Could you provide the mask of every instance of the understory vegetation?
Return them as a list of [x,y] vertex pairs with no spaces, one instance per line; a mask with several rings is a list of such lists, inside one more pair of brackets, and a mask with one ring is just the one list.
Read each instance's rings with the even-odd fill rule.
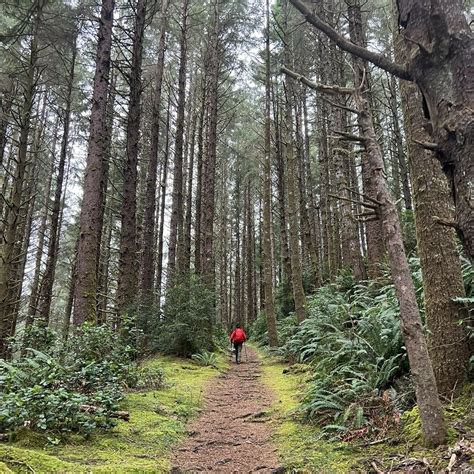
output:
[[[218,373],[214,367],[203,367],[189,360],[160,356],[143,361],[134,373],[135,380],[132,388],[121,389],[120,409],[129,415],[128,421],[121,419],[114,419],[113,426],[109,425],[107,430],[97,428],[85,438],[82,433],[74,432],[62,437],[48,430],[33,431],[25,428],[19,429],[14,436],[15,443],[0,444],[0,472],[50,472],[86,472],[103,473],[148,472],[167,472],[170,468],[169,460],[171,447],[185,436],[185,429],[187,421],[198,412],[203,400],[202,393],[204,384]],[[216,358],[216,366],[220,372],[227,366],[221,356]]]
[[[356,283],[349,275],[340,275],[335,282],[322,287],[307,299],[308,318],[298,325],[293,314],[282,315],[277,322],[281,347],[271,351],[294,364],[292,370],[305,374],[305,389],[297,410],[301,418],[321,428],[320,435],[345,441],[360,439],[382,439],[393,429],[401,424],[404,414],[413,408],[416,402],[414,388],[410,378],[408,361],[400,329],[399,308],[393,285],[388,273],[377,280]],[[420,308],[423,308],[423,288],[418,259],[412,258],[410,262]],[[253,327],[253,336],[262,346],[266,346],[267,338],[265,315],[261,314]],[[463,275],[468,297],[458,303],[465,304],[472,300],[473,291],[473,272],[469,262],[464,262]],[[469,327],[469,320],[461,322]],[[471,358],[471,377],[473,366]]]

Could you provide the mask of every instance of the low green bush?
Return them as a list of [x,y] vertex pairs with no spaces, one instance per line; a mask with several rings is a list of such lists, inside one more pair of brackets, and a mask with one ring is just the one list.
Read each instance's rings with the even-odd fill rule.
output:
[[[45,347],[45,352],[30,348],[25,350],[25,356],[17,358],[10,362],[0,360],[0,432],[14,432],[20,428],[25,427],[38,431],[62,434],[76,432],[87,436],[95,429],[112,427],[114,422],[111,416],[122,399],[126,388],[139,385],[141,379],[137,374],[136,365],[133,361],[134,350],[123,341],[118,333],[105,326],[86,326],[70,337],[66,345],[61,345],[52,339],[49,347]],[[38,330],[30,332],[37,335],[42,331]]]

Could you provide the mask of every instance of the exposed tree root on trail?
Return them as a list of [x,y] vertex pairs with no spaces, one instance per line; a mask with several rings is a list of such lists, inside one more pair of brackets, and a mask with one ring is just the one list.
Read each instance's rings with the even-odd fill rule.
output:
[[238,365],[233,364],[228,371],[218,377],[207,387],[203,412],[188,428],[188,438],[176,451],[172,461],[174,473],[211,471],[218,472],[256,472],[261,473],[284,472],[279,465],[275,448],[270,441],[272,430],[266,418],[268,409],[272,401],[272,395],[261,381],[260,362],[257,355],[251,348],[247,348],[242,364]]

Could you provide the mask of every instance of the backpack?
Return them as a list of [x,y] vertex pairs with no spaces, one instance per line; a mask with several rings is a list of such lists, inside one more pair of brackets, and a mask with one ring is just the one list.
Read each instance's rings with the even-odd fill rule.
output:
[[244,331],[240,328],[237,328],[236,330],[235,328],[233,340],[235,343],[241,343],[245,341],[246,339]]

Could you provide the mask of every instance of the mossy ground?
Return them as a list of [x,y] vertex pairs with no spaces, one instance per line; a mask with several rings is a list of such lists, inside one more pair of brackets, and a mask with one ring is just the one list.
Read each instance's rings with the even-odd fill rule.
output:
[[[187,420],[198,412],[201,405],[204,386],[217,372],[214,368],[202,367],[190,361],[165,357],[158,357],[145,362],[150,366],[158,365],[164,369],[168,386],[162,390],[130,393],[126,397],[121,408],[130,412],[130,422],[120,421],[112,430],[95,434],[88,439],[78,436],[71,436],[61,442],[56,446],[51,444],[45,436],[28,432],[20,433],[14,443],[0,445],[0,473],[16,472],[69,473],[127,473],[166,472],[170,469],[169,456],[171,447],[184,437]],[[222,357],[218,365],[221,370],[225,365]]]
[[[400,432],[390,433],[386,442],[375,445],[367,445],[362,442],[346,443],[328,440],[321,437],[321,430],[316,426],[302,422],[297,414],[298,399],[305,385],[305,372],[300,370],[287,371],[288,365],[282,363],[276,358],[262,354],[264,381],[275,393],[276,398],[272,408],[272,417],[276,425],[274,439],[282,464],[289,470],[293,470],[299,473],[311,472],[326,473],[372,472],[371,463],[376,460],[378,466],[386,469],[408,458],[426,459],[434,470],[440,470],[446,467],[448,461],[446,460],[447,448],[443,446],[433,451],[422,446],[421,427],[416,408],[404,416]],[[472,386],[466,388],[465,393],[452,404],[445,408],[446,418],[449,426],[461,419],[466,419],[466,415],[472,408]],[[457,439],[457,433],[449,427],[449,443],[454,444]]]

